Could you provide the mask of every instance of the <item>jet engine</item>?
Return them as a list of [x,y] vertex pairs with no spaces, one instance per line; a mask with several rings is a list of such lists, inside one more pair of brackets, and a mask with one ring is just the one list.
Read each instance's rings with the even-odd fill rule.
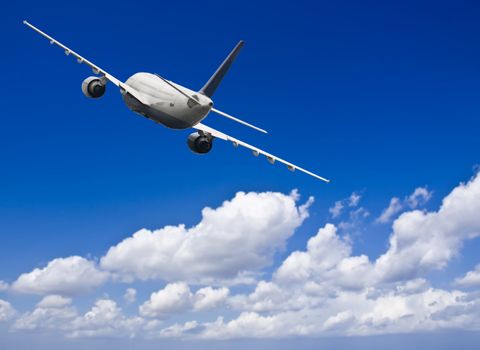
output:
[[211,150],[213,138],[196,132],[191,134],[190,134],[187,140],[187,143],[191,151],[195,152],[193,153],[203,154],[207,153]]
[[95,76],[92,76],[85,79],[82,84],[82,91],[85,96],[91,98],[98,98],[104,95],[106,88],[106,86],[104,82],[99,78]]

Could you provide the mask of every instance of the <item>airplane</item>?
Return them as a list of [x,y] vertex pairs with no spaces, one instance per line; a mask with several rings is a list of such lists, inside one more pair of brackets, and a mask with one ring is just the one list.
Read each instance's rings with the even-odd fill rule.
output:
[[231,142],[234,147],[242,146],[252,151],[254,156],[263,155],[272,165],[277,161],[286,165],[290,171],[298,170],[322,181],[329,182],[329,180],[251,145],[205,125],[203,121],[210,111],[263,133],[268,133],[265,130],[232,116],[213,107],[212,97],[233,62],[244,44],[244,40],[239,42],[203,87],[197,92],[165,79],[162,75],[142,72],[136,73],[123,82],[39,29],[25,20],[24,24],[49,40],[50,44],[54,44],[62,48],[67,56],[71,55],[76,58],[79,64],[85,64],[90,67],[95,75],[86,78],[82,83],[82,91],[85,96],[94,99],[99,98],[105,94],[107,81],[118,87],[125,103],[129,109],[136,113],[172,129],[196,129],[197,131],[189,135],[187,143],[191,151],[198,154],[206,154],[212,149],[213,141],[216,138]]

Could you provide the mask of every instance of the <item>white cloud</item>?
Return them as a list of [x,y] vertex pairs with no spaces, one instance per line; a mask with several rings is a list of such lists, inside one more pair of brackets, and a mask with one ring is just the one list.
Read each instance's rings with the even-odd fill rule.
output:
[[159,334],[160,337],[172,338],[173,337],[183,337],[187,334],[193,333],[200,326],[198,322],[196,321],[189,321],[182,324],[176,323],[172,325],[161,330]]
[[164,289],[163,289],[151,294],[150,299],[140,306],[139,309],[140,315],[147,317],[156,317],[163,318],[175,313],[181,313],[189,310],[192,306],[192,294],[187,284],[183,282],[167,284]]
[[131,338],[135,337],[145,324],[145,320],[140,317],[126,317],[118,306],[116,302],[110,299],[99,299],[89,311],[82,316],[77,317],[72,321],[67,330],[67,336],[72,338],[89,337],[126,337]]
[[[173,272],[178,272],[178,278],[189,277],[183,282],[174,281],[155,293],[139,307],[139,316],[127,317],[113,300],[101,299],[84,315],[78,314],[67,297],[48,296],[38,303],[36,309],[17,318],[12,329],[56,329],[71,337],[112,336],[180,337],[218,339],[264,337],[270,338],[422,332],[443,329],[480,330],[480,293],[476,291],[449,290],[433,288],[425,278],[431,270],[443,268],[460,250],[463,242],[480,235],[480,174],[465,184],[461,184],[445,197],[439,209],[430,212],[411,209],[394,220],[387,250],[375,260],[354,251],[353,243],[337,225],[326,224],[308,241],[305,249],[291,252],[268,279],[267,275],[254,286],[244,286],[230,290],[224,287],[216,288],[202,285],[195,293],[186,282],[212,281],[217,287],[228,279],[241,277],[240,272],[258,272],[270,263],[274,252],[279,251],[294,229],[307,217],[306,208],[296,207],[296,192],[290,196],[267,193],[263,199],[259,195],[241,194],[242,203],[237,203],[237,197],[218,208],[204,211],[201,223],[193,228],[167,227],[156,233],[148,231],[146,241],[132,237],[114,247],[116,258],[143,258],[142,253],[148,258],[136,265],[114,270],[122,276],[140,277],[135,268],[147,267],[145,278],[174,278]],[[429,198],[428,191],[419,188],[401,202],[402,209],[417,208]],[[235,249],[222,251],[220,247],[235,247],[250,258],[255,259],[262,255],[262,248],[267,250],[268,259],[245,268]],[[480,265],[455,281],[458,286],[479,286]],[[265,205],[269,224],[263,224],[261,230],[253,226],[262,222],[246,207],[253,202],[257,213]],[[156,251],[172,260],[174,267],[155,275],[153,268],[167,269],[157,261]],[[359,218],[369,212],[359,206],[348,210]],[[214,262],[237,268],[215,270],[212,266]],[[197,260],[178,258],[182,253]],[[240,223],[241,228],[229,227],[229,221],[233,225]],[[201,275],[200,280],[193,277],[195,271]],[[185,321],[194,314],[199,319]],[[264,248],[269,242],[277,248]],[[271,227],[276,228],[275,234],[268,233]],[[166,320],[172,316],[174,324]],[[188,267],[194,272],[185,272]]]
[[455,280],[455,284],[459,286],[466,287],[475,287],[480,286],[480,264],[475,267],[475,270],[470,271],[465,274],[466,275],[462,277]]
[[361,199],[361,195],[355,192],[353,192],[348,198],[341,200],[335,202],[333,207],[329,207],[329,214],[330,212],[332,218],[334,219],[340,216],[345,208],[349,207],[352,208],[357,207]]
[[229,289],[224,287],[215,289],[211,287],[206,287],[198,290],[195,294],[194,309],[198,311],[213,309],[219,306],[225,302],[229,294]]
[[344,329],[353,324],[356,320],[351,311],[349,310],[345,310],[347,311],[342,311],[336,314],[331,316],[325,321],[323,325],[323,329],[327,331],[329,330],[340,329]]
[[328,224],[318,231],[317,235],[308,240],[306,252],[295,251],[289,255],[278,269],[275,278],[286,283],[293,281],[303,281],[312,279],[312,273],[327,271],[337,265],[339,261],[350,255],[351,249],[350,245],[346,242],[341,240],[336,234],[337,228],[332,224]]
[[443,199],[440,209],[435,212],[425,212],[417,210],[404,213],[393,222],[393,231],[389,241],[390,245],[388,251],[376,261],[376,272],[382,280],[400,280],[413,278],[425,271],[444,268],[449,261],[457,255],[464,241],[480,235],[480,222],[478,214],[480,210],[480,173],[465,184],[461,184]]
[[349,203],[347,204],[351,207],[355,207],[358,206],[359,203],[361,198],[361,195],[357,193],[353,192],[350,196],[348,201]]
[[[388,250],[373,263],[365,255],[351,256],[351,242],[338,236],[336,227],[329,223],[308,241],[306,252],[296,251],[291,253],[278,269],[275,275],[277,281],[284,283],[288,281],[307,281],[322,282],[324,286],[328,280],[333,280],[329,287],[333,285],[345,288],[360,288],[378,283],[400,281],[413,279],[431,270],[444,268],[451,259],[457,255],[464,241],[480,235],[480,221],[478,217],[480,209],[480,174],[466,184],[461,184],[445,197],[439,210],[430,212],[415,210],[404,213],[393,222],[393,231],[390,237]],[[426,192],[417,189],[414,193],[416,198]]]
[[273,313],[243,312],[237,317],[227,322],[221,316],[215,321],[195,325],[196,332],[177,334],[171,336],[191,336],[192,333],[201,338],[220,339],[261,337],[262,338],[278,338],[306,336],[312,337],[334,335],[365,335],[427,331],[446,328],[475,330],[480,324],[480,315],[470,311],[468,318],[463,317],[465,308],[473,308],[480,311],[480,298],[469,300],[466,294],[458,291],[450,292],[429,287],[420,291],[406,293],[404,286],[399,286],[398,290],[395,289],[381,293],[373,298],[370,290],[350,292],[342,291],[330,296],[326,301],[318,305],[301,308],[294,308]]
[[337,226],[342,232],[351,236],[359,236],[363,231],[365,221],[370,215],[369,211],[366,208],[359,206],[362,196],[354,191],[350,196],[342,200],[336,201],[334,206],[328,209],[332,219],[336,219],[341,216],[343,216],[343,220],[339,222]]
[[59,295],[49,295],[45,297],[37,304],[37,307],[42,308],[62,308],[67,306],[71,304],[72,303],[72,299],[71,298],[67,298]]
[[[272,281],[260,281],[251,294],[241,294],[230,297],[229,304],[235,309],[243,312],[237,318],[227,322],[221,318],[214,322],[204,324],[203,336],[209,338],[255,337],[313,336],[335,334],[361,335],[425,331],[442,328],[480,330],[480,295],[431,288],[425,279],[416,277],[431,270],[444,267],[458,252],[464,240],[474,238],[480,234],[480,221],[477,217],[480,210],[480,174],[466,184],[461,184],[445,197],[439,210],[435,212],[423,212],[415,210],[403,214],[395,221],[387,252],[372,263],[366,255],[352,256],[351,241],[339,236],[334,225],[328,224],[309,240],[305,251],[294,251],[285,260],[274,274]],[[456,281],[460,285],[476,285],[479,267]],[[415,197],[426,192],[415,190]]]
[[14,309],[10,303],[4,300],[0,299],[0,322],[2,322],[10,320],[16,314],[16,310]]
[[173,314],[183,313],[187,311],[203,311],[215,308],[223,304],[226,300],[229,294],[229,289],[224,287],[220,288],[205,287],[200,289],[193,295],[188,285],[185,282],[169,283],[162,289],[157,292],[152,293],[149,300],[142,304],[139,308],[140,315],[147,317],[165,318]]
[[230,338],[242,338],[246,337],[250,338],[265,337],[273,337],[282,333],[282,337],[289,335],[290,332],[279,322],[278,316],[263,316],[253,312],[242,312],[239,317],[228,322],[224,322],[223,318],[219,318],[214,322],[204,324],[205,329],[201,334],[201,338],[227,339]]
[[1,280],[0,281],[0,292],[5,291],[9,289],[9,285],[5,282]]
[[287,240],[308,216],[308,209],[313,199],[301,206],[296,205],[297,196],[296,192],[289,196],[279,193],[268,192],[260,193],[248,193],[238,192],[232,200],[226,201],[217,209],[205,208],[202,212],[202,220],[196,226],[187,229],[184,225],[170,226],[154,231],[143,229],[111,248],[101,260],[101,267],[118,274],[124,278],[159,279],[170,281],[182,280],[195,283],[211,284],[209,283],[237,279],[270,265],[275,253],[284,249]]
[[461,299],[463,293],[456,291],[450,292],[436,289],[430,288],[425,291],[418,293],[404,295],[391,291],[371,301],[368,310],[361,315],[358,315],[359,323],[353,333],[358,334],[379,334],[387,332],[415,332],[437,328],[441,328],[441,324],[440,320],[435,320],[432,315],[452,305],[462,304]]
[[365,223],[365,219],[370,216],[370,212],[363,207],[360,207],[349,211],[348,219],[342,221],[338,223],[338,228],[343,232],[351,236],[357,236],[361,235],[361,234],[364,229]]
[[391,219],[403,209],[403,206],[401,202],[398,197],[393,197],[390,201],[389,206],[385,209],[384,209],[382,213],[377,219],[378,222],[383,223],[387,223],[391,221]]
[[381,215],[377,219],[376,221],[382,223],[387,223],[391,221],[396,215],[406,208],[414,209],[425,204],[430,200],[432,196],[432,192],[428,191],[427,187],[417,187],[413,193],[406,197],[403,201],[396,197],[393,197],[390,201],[389,206],[383,210]]
[[268,281],[260,281],[253,292],[247,295],[242,295],[242,294],[233,296],[229,299],[229,303],[234,309],[246,311],[263,312],[267,312],[281,310],[285,307],[289,307],[287,304],[289,299],[292,300],[292,296],[285,290],[281,288],[275,283]]
[[127,288],[123,296],[124,299],[127,304],[130,304],[136,302],[137,290],[133,288]]
[[[35,310],[20,316],[12,326],[12,330],[41,330],[60,331],[68,337],[78,338],[85,337],[136,337],[140,335],[150,337],[187,337],[215,339],[246,338],[281,338],[293,336],[358,335],[427,331],[440,328],[475,329],[480,325],[480,297],[457,291],[448,292],[425,286],[425,280],[401,285],[387,291],[378,290],[378,295],[374,296],[371,289],[360,291],[340,291],[329,297],[319,304],[281,310],[271,314],[251,311],[241,312],[239,316],[227,321],[221,316],[216,321],[201,323],[197,321],[188,321],[182,324],[176,323],[159,330],[160,322],[156,320],[148,321],[138,316],[127,317],[112,299],[98,299],[91,309],[82,315],[65,302],[52,302],[53,298],[43,298],[51,302],[39,302]],[[305,298],[314,298],[312,292],[303,294]],[[288,292],[294,292],[293,287]]]
[[406,200],[406,202],[410,208],[414,209],[421,205],[422,205],[429,201],[432,195],[432,193],[425,187],[419,187],[414,190],[414,191]]
[[342,201],[336,201],[333,207],[329,208],[329,211],[333,219],[341,215],[342,209],[343,211],[344,206],[342,203]]
[[11,330],[16,331],[28,331],[38,330],[56,332],[61,332],[67,337],[76,338],[83,337],[134,337],[141,330],[148,330],[149,323],[140,317],[128,317],[124,315],[121,309],[117,306],[116,302],[110,299],[101,299],[97,300],[90,310],[83,314],[79,314],[75,307],[71,306],[70,299],[59,296],[46,296],[31,312],[27,312],[18,317],[12,325]]
[[274,276],[276,281],[282,284],[288,284],[294,282],[304,282],[308,281],[331,285],[341,286],[343,288],[362,288],[372,273],[372,267],[368,258],[364,255],[351,257],[352,248],[351,243],[348,239],[343,239],[337,235],[337,229],[333,224],[328,224],[318,231],[317,235],[309,239],[306,252],[296,251],[291,253],[277,270]]
[[16,331],[21,330],[39,330],[64,331],[69,327],[71,323],[78,315],[76,309],[70,305],[71,301],[70,299],[55,295],[48,296],[38,303],[35,309],[29,312],[26,312],[16,319],[11,328]]
[[74,295],[88,292],[104,283],[108,277],[107,273],[98,269],[93,262],[78,256],[72,256],[65,258],[58,258],[51,261],[43,268],[37,268],[30,272],[22,274],[18,278],[12,285],[12,289],[17,292],[33,294],[49,294]]

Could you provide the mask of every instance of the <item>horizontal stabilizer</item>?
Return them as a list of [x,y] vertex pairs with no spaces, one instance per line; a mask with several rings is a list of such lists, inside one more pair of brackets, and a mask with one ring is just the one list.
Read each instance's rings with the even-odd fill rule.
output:
[[261,132],[266,134],[269,133],[265,130],[255,126],[251,124],[234,117],[226,113],[221,111],[214,108],[212,108],[211,111],[224,117],[232,120],[244,125]]

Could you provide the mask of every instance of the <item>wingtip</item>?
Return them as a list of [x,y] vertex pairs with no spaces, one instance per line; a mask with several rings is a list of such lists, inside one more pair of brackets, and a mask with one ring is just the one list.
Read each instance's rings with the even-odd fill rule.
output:
[[320,176],[316,175],[317,178],[325,182],[326,183],[330,183],[331,181],[331,180],[324,178]]

